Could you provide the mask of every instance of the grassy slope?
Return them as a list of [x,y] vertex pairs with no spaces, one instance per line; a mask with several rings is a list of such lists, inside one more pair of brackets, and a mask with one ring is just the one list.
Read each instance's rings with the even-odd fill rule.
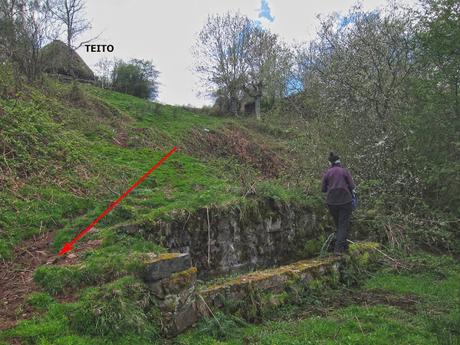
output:
[[[169,212],[180,209],[190,210],[212,204],[238,203],[244,193],[239,177],[233,174],[244,162],[231,171],[228,167],[234,166],[234,158],[230,156],[206,162],[187,151],[187,142],[196,131],[217,131],[228,123],[242,127],[230,119],[199,115],[178,107],[150,103],[133,97],[88,86],[75,87],[49,80],[40,88],[26,88],[16,99],[0,99],[0,113],[2,117],[2,143],[5,153],[0,161],[4,182],[0,191],[0,227],[2,231],[0,241],[0,257],[8,257],[11,249],[16,243],[43,231],[62,230],[57,237],[56,248],[99,214],[110,203],[175,145],[180,149],[159,169],[102,221],[101,227],[131,219],[167,217]],[[245,166],[247,173],[256,177],[260,172],[250,166]]]
[[[91,88],[77,96],[77,102],[67,102],[73,90],[67,85],[57,85],[50,81],[49,89],[51,94],[45,94],[34,89],[27,90],[20,100],[2,100],[0,105],[5,113],[5,145],[11,153],[11,159],[5,161],[3,166],[7,173],[5,188],[1,189],[2,211],[1,226],[7,234],[0,241],[0,255],[7,256],[12,245],[41,231],[63,228],[67,230],[83,224],[103,210],[111,201],[153,165],[162,155],[179,142],[189,126],[219,126],[223,120],[207,117],[200,117],[185,111],[171,115],[175,108],[152,105],[130,96],[105,92]],[[216,178],[217,173],[189,156],[177,153],[151,178],[138,188],[122,207],[107,217],[106,222],[116,221],[117,215],[127,216],[154,206],[156,215],[184,206],[192,208],[222,198],[231,198],[230,193],[224,193],[229,184],[223,179]],[[126,147],[114,144],[114,139],[120,132],[130,136],[135,128],[147,128],[144,138],[148,145],[138,142]],[[193,193],[193,188],[205,188],[207,193]]]
[[[155,322],[146,322],[149,313],[138,307],[145,295],[143,284],[131,275],[136,273],[144,253],[165,251],[153,242],[145,242],[141,236],[121,234],[111,231],[111,225],[143,219],[169,219],[175,212],[213,205],[223,206],[243,202],[247,186],[242,182],[245,174],[253,181],[262,180],[258,194],[287,199],[298,198],[298,191],[285,188],[271,179],[269,184],[253,161],[231,154],[209,154],[188,149],[188,145],[199,133],[211,133],[217,138],[224,129],[231,133],[233,129],[244,131],[244,140],[256,143],[261,147],[273,145],[277,140],[244,128],[244,124],[228,119],[196,114],[183,108],[151,103],[129,96],[85,85],[62,84],[47,78],[39,87],[25,86],[15,97],[0,98],[0,114],[2,123],[0,143],[4,150],[0,162],[2,183],[0,190],[0,258],[13,259],[11,249],[24,240],[47,231],[56,231],[52,247],[55,252],[67,241],[84,228],[114,200],[175,145],[180,149],[137,188],[112,212],[101,221],[84,239],[102,239],[102,245],[82,257],[82,264],[65,267],[50,265],[39,267],[34,276],[34,281],[46,292],[31,296],[30,303],[39,309],[49,309],[49,315],[35,321],[26,321],[17,328],[19,336],[27,342],[44,343],[64,333],[74,334],[88,323],[94,327],[93,334],[101,336],[101,342],[107,337],[114,334],[113,327],[118,327],[130,337],[137,337],[149,327],[155,335]],[[77,302],[70,304],[55,303],[52,295],[71,292],[77,296]],[[113,301],[114,285],[129,291],[135,291],[134,295],[123,295]],[[114,314],[133,320],[134,324],[126,326]],[[94,319],[101,309],[107,311],[108,316]],[[101,302],[100,309],[91,308],[96,302]],[[9,86],[4,79],[2,85],[7,91]],[[28,333],[36,335],[29,339]]]
[[[286,182],[292,181],[314,194],[314,189],[308,188],[309,175],[316,176],[318,155],[309,154],[304,161],[305,174],[290,173],[277,179],[267,179],[254,163],[233,155],[208,155],[188,150],[187,144],[193,141],[198,133],[228,134],[229,127],[243,131],[248,138],[281,156],[289,150],[291,159],[296,160],[296,152],[307,140],[302,129],[284,129],[282,124],[258,123],[248,120],[235,120],[199,115],[182,108],[154,104],[129,96],[83,85],[77,87],[48,80],[38,88],[27,87],[17,98],[0,99],[1,134],[0,138],[4,153],[0,160],[2,184],[0,191],[0,256],[9,257],[12,246],[43,231],[59,230],[54,241],[54,251],[84,227],[175,144],[180,150],[117,207],[87,238],[103,238],[102,246],[86,255],[83,266],[64,268],[49,266],[38,269],[34,279],[46,292],[33,294],[28,302],[44,315],[33,320],[22,322],[18,327],[2,334],[5,340],[16,336],[27,344],[148,344],[159,342],[155,311],[148,310],[145,287],[139,280],[131,276],[144,252],[165,250],[152,243],[145,243],[141,238],[113,233],[110,227],[120,222],[170,217],[177,210],[188,210],[213,204],[239,203],[253,181],[257,181],[257,194],[299,199],[299,189],[285,188]],[[441,309],[456,297],[451,294],[458,288],[459,269],[457,265],[446,273],[440,289],[427,289],[437,277],[422,274],[402,276],[392,273],[382,273],[366,283],[369,288],[381,285],[399,294],[398,288],[417,289],[421,296],[420,312],[415,316],[389,306],[352,306],[340,309],[325,317],[306,319],[273,320],[261,325],[242,327],[232,324],[231,336],[219,341],[205,325],[179,338],[178,342],[190,344],[240,344],[249,339],[252,343],[267,344],[345,344],[366,343],[367,336],[383,344],[394,343],[396,338],[404,339],[405,343],[436,344],[440,327],[448,327],[458,316],[453,309]],[[57,303],[52,294],[68,291],[76,293],[76,301],[68,304]],[[441,321],[433,325],[421,310],[433,307]]]

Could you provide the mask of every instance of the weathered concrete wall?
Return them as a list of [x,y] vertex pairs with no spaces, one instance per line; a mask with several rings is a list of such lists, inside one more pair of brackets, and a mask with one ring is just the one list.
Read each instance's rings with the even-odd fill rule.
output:
[[247,269],[273,266],[308,257],[305,247],[306,242],[310,240],[319,240],[322,233],[318,226],[316,214],[308,207],[283,203],[270,199],[265,199],[243,208],[236,206],[223,209],[218,208],[200,209],[192,214],[183,214],[176,217],[172,221],[140,224],[125,226],[125,231],[143,232],[146,237],[174,251],[190,253],[193,265],[197,267],[201,274],[214,274]]

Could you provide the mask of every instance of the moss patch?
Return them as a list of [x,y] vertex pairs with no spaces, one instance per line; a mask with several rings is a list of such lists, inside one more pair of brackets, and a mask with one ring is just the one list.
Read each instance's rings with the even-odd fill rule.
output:
[[197,268],[196,267],[192,267],[188,269],[180,272],[173,273],[170,277],[169,279],[171,284],[177,285],[180,286],[184,286],[189,285],[196,276],[197,272]]

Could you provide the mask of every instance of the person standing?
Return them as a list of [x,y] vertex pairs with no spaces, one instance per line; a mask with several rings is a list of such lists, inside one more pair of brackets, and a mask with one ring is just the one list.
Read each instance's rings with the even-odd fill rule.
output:
[[347,236],[352,212],[352,194],[355,188],[355,185],[352,177],[348,170],[341,166],[340,158],[331,151],[329,157],[330,167],[323,173],[321,189],[323,193],[327,193],[326,202],[336,227],[336,239],[334,251],[334,254],[338,255],[348,250]]

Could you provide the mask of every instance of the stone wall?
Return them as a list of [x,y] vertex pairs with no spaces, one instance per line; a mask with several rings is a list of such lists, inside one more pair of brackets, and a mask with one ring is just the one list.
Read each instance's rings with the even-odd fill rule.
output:
[[342,281],[348,279],[350,274],[355,275],[364,269],[369,269],[378,260],[377,243],[365,242],[351,245],[349,254],[340,257],[332,256],[313,259],[301,260],[291,264],[269,269],[253,272],[205,286],[197,289],[196,308],[201,317],[212,317],[212,311],[219,309],[224,309],[228,312],[236,314],[251,322],[263,319],[263,314],[272,308],[288,303],[296,303],[296,298],[312,289],[320,289],[326,286],[336,286]]
[[196,294],[195,290],[197,269],[192,267],[189,254],[171,253],[157,256],[146,263],[144,278],[161,312],[161,324],[162,330],[165,336],[173,336],[181,332],[195,323],[198,317],[198,313],[196,309]]
[[317,223],[317,217],[311,209],[305,206],[289,204],[276,201],[272,199],[264,199],[249,206],[241,207],[236,206],[223,209],[218,208],[200,209],[190,214],[185,213],[174,217],[172,221],[165,222],[145,223],[124,226],[123,231],[142,232],[146,238],[159,243],[173,251],[190,253],[193,265],[197,267],[200,273],[210,275],[255,268],[263,268],[283,264],[307,257],[309,253],[305,251],[306,241],[319,241],[324,240],[324,236]]
[[342,257],[327,257],[300,261],[275,268],[258,271],[232,278],[222,280],[197,289],[196,284],[196,268],[191,266],[189,254],[163,254],[146,262],[145,279],[161,311],[161,319],[163,331],[166,336],[174,336],[191,326],[201,317],[212,317],[214,311],[232,305],[230,312],[237,313],[250,321],[256,320],[258,316],[262,315],[264,308],[269,308],[295,300],[296,293],[319,283],[324,284],[335,284],[342,279],[342,271],[349,275],[351,270],[359,271],[373,264],[378,257],[377,243],[358,243],[350,246],[350,254]]
[[[198,292],[201,297],[198,301],[198,308],[202,315],[208,315],[210,309],[222,308],[225,304],[234,301],[245,301],[248,296],[254,299],[254,296],[250,296],[254,291],[277,294],[283,292],[293,281],[297,284],[305,286],[315,279],[326,276],[338,278],[341,259],[337,257],[326,257],[328,258],[318,259],[303,260],[287,265],[276,268],[253,272],[224,282],[209,286],[204,287]],[[242,304],[247,306],[247,303]]]

